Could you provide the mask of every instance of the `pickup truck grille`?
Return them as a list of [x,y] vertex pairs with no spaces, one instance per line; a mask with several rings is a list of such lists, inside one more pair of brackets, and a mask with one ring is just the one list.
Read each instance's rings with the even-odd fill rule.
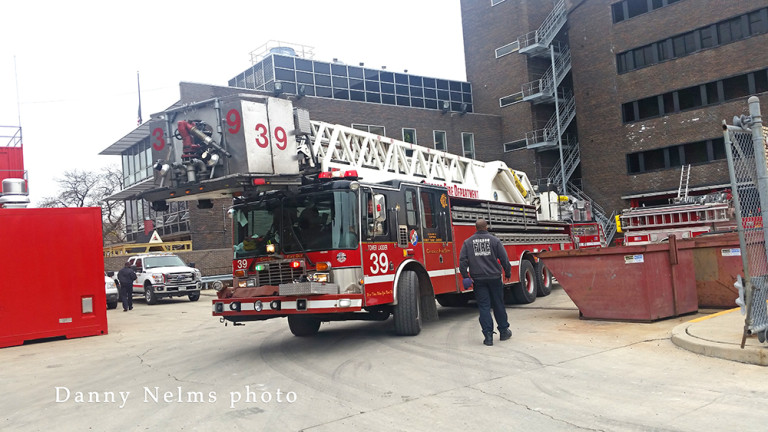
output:
[[194,274],[190,272],[182,272],[178,273],[171,273],[167,275],[166,283],[169,285],[179,285],[193,283],[195,282]]
[[261,271],[255,272],[256,286],[273,285],[278,285],[282,283],[291,283],[296,279],[300,278],[303,273],[303,268],[291,268],[291,261],[287,261],[283,262],[269,262],[269,268]]

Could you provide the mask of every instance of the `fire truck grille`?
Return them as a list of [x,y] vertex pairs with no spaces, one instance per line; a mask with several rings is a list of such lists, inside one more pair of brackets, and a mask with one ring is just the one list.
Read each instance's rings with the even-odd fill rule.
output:
[[303,268],[297,268],[295,269],[290,266],[291,262],[270,263],[268,269],[257,272],[257,286],[270,285],[278,285],[282,283],[290,283],[299,278],[300,278],[303,273]]

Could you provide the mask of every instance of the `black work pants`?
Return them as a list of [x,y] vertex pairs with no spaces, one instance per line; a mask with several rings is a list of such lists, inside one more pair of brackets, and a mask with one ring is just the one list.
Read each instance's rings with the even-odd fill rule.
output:
[[493,314],[495,318],[498,330],[501,332],[509,327],[508,318],[503,297],[503,285],[501,277],[493,279],[473,279],[473,288],[479,311],[479,319],[483,334],[493,333],[493,320],[491,316],[491,307],[493,310]]
[[119,282],[121,299],[122,301],[123,309],[126,310],[132,309],[133,305],[133,292],[132,283],[127,283]]

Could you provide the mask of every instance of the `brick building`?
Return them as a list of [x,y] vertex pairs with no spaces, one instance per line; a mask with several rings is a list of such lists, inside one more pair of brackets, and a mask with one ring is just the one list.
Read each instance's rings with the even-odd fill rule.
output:
[[[768,32],[768,1],[668,0],[460,0],[468,82],[454,81],[314,59],[304,47],[266,46],[254,56],[253,66],[231,78],[228,87],[181,83],[179,103],[190,103],[225,94],[251,91],[291,98],[296,106],[308,109],[313,119],[337,123],[483,160],[503,160],[513,168],[524,170],[538,185],[593,199],[602,221],[610,232],[610,213],[634,205],[660,203],[677,192],[682,165],[691,165],[690,188],[695,194],[721,189],[729,183],[720,122],[746,112],[746,97],[754,94],[768,102]],[[178,202],[165,212],[155,212],[136,196],[150,185],[151,167],[148,126],[142,125],[100,153],[122,155],[126,189],[112,198],[126,200],[130,241],[146,241],[154,228],[166,239],[192,239],[194,249],[229,248],[229,222],[223,217],[229,204],[223,199],[208,210]]]

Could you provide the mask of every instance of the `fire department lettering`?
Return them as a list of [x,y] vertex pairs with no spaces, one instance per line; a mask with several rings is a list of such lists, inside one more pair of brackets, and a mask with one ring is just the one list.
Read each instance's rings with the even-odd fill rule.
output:
[[474,255],[477,256],[487,256],[491,255],[490,239],[484,238],[477,238],[472,240]]

